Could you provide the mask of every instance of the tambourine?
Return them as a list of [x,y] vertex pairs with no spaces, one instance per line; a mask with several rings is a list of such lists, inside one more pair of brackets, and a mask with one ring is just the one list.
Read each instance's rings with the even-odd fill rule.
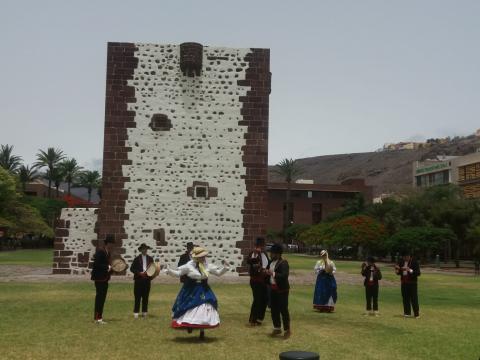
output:
[[122,259],[121,258],[117,258],[117,259],[112,260],[111,265],[112,271],[118,273],[120,273],[126,270],[128,267],[127,263]]
[[158,263],[153,262],[147,267],[146,271],[146,274],[152,279],[159,275],[160,271],[160,264]]

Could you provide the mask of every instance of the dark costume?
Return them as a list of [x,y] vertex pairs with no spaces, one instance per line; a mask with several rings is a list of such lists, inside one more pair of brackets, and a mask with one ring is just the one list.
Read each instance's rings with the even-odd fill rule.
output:
[[95,303],[94,320],[101,320],[103,315],[104,304],[106,299],[108,288],[108,282],[110,278],[109,265],[110,267],[110,254],[104,247],[98,247],[93,259],[93,266],[91,274],[91,278],[95,283],[96,292]]
[[280,330],[283,321],[284,331],[290,331],[290,317],[288,307],[289,288],[290,289],[288,278],[289,276],[289,265],[287,260],[280,258],[280,259],[271,261],[267,268],[273,271],[273,275],[269,277],[271,289],[271,314],[273,325],[275,330]]
[[254,250],[248,255],[247,263],[249,267],[250,281],[250,285],[252,290],[253,298],[249,320],[249,323],[253,325],[258,324],[264,320],[268,299],[268,287],[267,289],[268,276],[265,272],[265,270],[268,266],[269,259],[266,253],[258,250]]
[[146,264],[144,264],[143,256],[141,254],[133,260],[131,265],[130,270],[134,275],[134,295],[135,299],[134,306],[134,313],[138,313],[140,309],[140,301],[142,305],[142,313],[148,313],[148,304],[149,296],[151,285],[151,279],[145,272],[149,265],[154,261],[152,257],[146,254]]
[[367,265],[362,268],[361,274],[365,277],[364,282],[365,289],[366,293],[366,310],[371,312],[372,308],[372,301],[373,303],[373,311],[378,311],[378,301],[379,285],[379,281],[383,278],[380,269],[374,264],[370,265]]
[[[187,248],[187,251],[183,254],[180,257],[178,262],[177,267],[179,267],[188,263],[191,259],[190,251]],[[180,277],[180,282],[184,283],[187,279],[188,278],[184,275]]]
[[[411,310],[413,307],[414,316],[417,317],[419,316],[419,309],[418,296],[417,279],[420,274],[420,270],[419,263],[415,259],[411,258],[408,262],[403,260],[399,261],[397,270],[396,271],[397,275],[400,275],[401,279],[401,290],[403,302],[404,311],[404,315],[409,316],[411,315]],[[406,266],[409,267],[411,271],[405,271],[401,269]]]

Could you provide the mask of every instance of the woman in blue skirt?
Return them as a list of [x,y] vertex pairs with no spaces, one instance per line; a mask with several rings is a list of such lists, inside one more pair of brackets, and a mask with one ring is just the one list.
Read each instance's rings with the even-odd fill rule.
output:
[[330,313],[334,311],[335,304],[337,300],[337,287],[334,275],[336,268],[334,262],[329,259],[327,250],[322,250],[320,254],[321,258],[316,264],[314,268],[317,275],[314,297],[313,302],[313,307],[321,312],[326,312]]
[[218,304],[215,295],[208,284],[208,280],[209,274],[220,276],[228,271],[227,263],[223,261],[223,266],[220,268],[212,264],[207,264],[206,259],[208,251],[200,247],[195,247],[191,253],[191,260],[187,263],[181,266],[176,270],[167,268],[165,272],[170,275],[179,277],[184,276],[185,280],[181,289],[172,308],[173,317],[171,326],[176,329],[185,329],[190,333],[195,329],[200,329],[200,339],[204,339],[204,330],[214,328],[219,326],[220,320],[217,308]]

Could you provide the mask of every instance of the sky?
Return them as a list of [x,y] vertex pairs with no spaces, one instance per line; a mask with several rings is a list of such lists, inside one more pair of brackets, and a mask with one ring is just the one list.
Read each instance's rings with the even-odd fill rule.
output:
[[27,164],[33,163],[38,149],[59,148],[87,168],[100,169],[102,161],[105,91],[106,47],[108,41],[174,44],[191,41],[213,46],[271,48],[272,91],[270,99],[269,163],[274,164],[285,158],[300,158],[332,154],[375,151],[385,143],[470,134],[480,127],[480,0],[411,0],[397,1],[376,0],[214,1],[210,0],[174,1],[84,1],[17,1],[2,0],[0,4],[0,144],[14,145],[15,154],[22,156]]

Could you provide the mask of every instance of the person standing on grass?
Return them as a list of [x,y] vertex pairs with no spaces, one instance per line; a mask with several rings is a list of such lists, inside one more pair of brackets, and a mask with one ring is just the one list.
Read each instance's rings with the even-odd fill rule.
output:
[[98,246],[93,259],[93,266],[91,274],[91,280],[94,280],[96,291],[95,301],[94,320],[97,324],[107,324],[103,319],[103,311],[108,289],[108,282],[110,279],[111,267],[110,262],[111,252],[115,242],[114,237],[115,236],[108,234],[103,242],[105,246]]
[[147,254],[150,247],[143,242],[138,249],[142,253],[133,260],[130,270],[134,275],[134,318],[136,319],[139,317],[140,301],[142,305],[142,317],[146,319],[148,311],[148,303],[151,284],[151,279],[146,273],[148,266],[154,262],[153,258]]
[[[191,260],[191,253],[194,247],[194,244],[191,242],[187,242],[186,247],[186,252],[180,256],[177,266],[178,267],[179,267],[186,264],[187,263]],[[182,283],[186,280],[186,276],[182,276],[181,278],[180,276],[180,282],[182,282]]]
[[321,259],[315,265],[314,269],[317,276],[314,295],[313,304],[314,309],[324,312],[330,313],[334,312],[334,308],[337,300],[337,284],[334,276],[336,269],[334,262],[329,259],[327,250],[322,250],[320,254]]
[[267,268],[266,272],[269,277],[269,281],[271,286],[271,314],[274,330],[273,328],[272,337],[282,333],[281,327],[283,322],[284,333],[283,335],[286,340],[291,336],[290,323],[290,317],[288,307],[289,288],[290,289],[288,278],[289,276],[289,266],[288,261],[282,258],[283,249],[281,245],[275,243],[271,248],[270,253],[272,258],[270,263]]
[[[365,277],[364,282],[365,289],[366,295],[366,311],[364,315],[372,315],[379,316],[378,307],[379,279],[380,280],[382,279],[382,275],[380,269],[376,266],[374,257],[368,257],[367,262],[362,264],[361,274]],[[373,303],[373,311],[372,308],[372,301]]]
[[419,264],[412,256],[411,252],[404,252],[402,258],[395,267],[395,273],[401,277],[401,292],[403,301],[404,313],[404,317],[411,317],[411,309],[413,308],[415,318],[419,318],[419,307],[418,296],[417,279],[420,274],[420,268]]
[[249,320],[249,325],[254,326],[261,325],[264,319],[268,300],[267,279],[266,269],[268,265],[269,261],[267,254],[265,252],[265,239],[260,237],[256,239],[254,250],[248,255],[247,263],[249,268],[250,282],[253,298]]

